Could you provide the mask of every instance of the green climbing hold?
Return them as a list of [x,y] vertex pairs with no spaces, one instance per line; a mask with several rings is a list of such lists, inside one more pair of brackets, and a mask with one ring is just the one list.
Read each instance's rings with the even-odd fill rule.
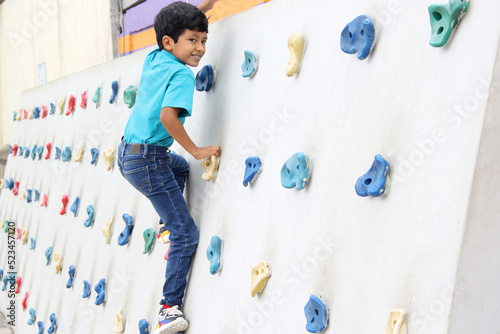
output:
[[145,243],[143,254],[150,253],[154,246],[154,242],[156,238],[156,233],[153,228],[147,228],[143,233],[143,235]]
[[92,101],[96,104],[96,108],[98,108],[100,103],[101,91],[101,86],[97,87],[96,91],[92,98]]
[[449,41],[458,25],[464,16],[470,4],[469,0],[450,0],[448,4],[429,5],[428,9],[431,23],[431,36],[430,45],[434,47],[442,47]]
[[128,106],[128,108],[132,108],[134,106],[136,97],[136,87],[133,85],[131,85],[125,89],[124,94],[124,101]]

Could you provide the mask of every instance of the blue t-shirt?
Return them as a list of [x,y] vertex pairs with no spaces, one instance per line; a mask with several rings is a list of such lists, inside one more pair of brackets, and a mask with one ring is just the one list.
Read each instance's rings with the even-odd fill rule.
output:
[[180,108],[178,117],[183,125],[186,117],[191,116],[195,81],[193,72],[183,63],[167,51],[157,48],[146,56],[143,67],[135,105],[125,129],[124,138],[127,143],[142,143],[170,147],[174,140],[166,130],[160,120],[160,112],[163,107]]

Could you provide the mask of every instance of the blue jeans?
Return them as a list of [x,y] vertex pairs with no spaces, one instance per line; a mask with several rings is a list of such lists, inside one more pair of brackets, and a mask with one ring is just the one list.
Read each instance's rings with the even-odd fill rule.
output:
[[199,233],[196,225],[188,210],[187,204],[183,196],[184,185],[189,172],[189,165],[184,158],[173,153],[166,147],[144,144],[128,144],[122,139],[118,149],[117,163],[120,171],[126,180],[150,200],[154,208],[170,233],[171,246],[166,267],[165,280],[163,288],[163,298],[159,303],[171,306],[177,305],[181,306],[186,286],[186,280],[199,239]]

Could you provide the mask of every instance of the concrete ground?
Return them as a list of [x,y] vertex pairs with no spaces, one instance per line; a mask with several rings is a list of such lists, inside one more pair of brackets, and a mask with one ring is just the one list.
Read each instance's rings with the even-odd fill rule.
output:
[[4,315],[0,311],[0,334],[14,334],[14,332],[8,324]]

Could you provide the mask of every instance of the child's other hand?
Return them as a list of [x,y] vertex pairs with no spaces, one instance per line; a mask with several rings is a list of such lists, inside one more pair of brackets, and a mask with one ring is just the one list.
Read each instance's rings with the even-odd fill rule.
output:
[[193,157],[198,160],[199,160],[203,159],[207,157],[212,157],[210,156],[215,155],[218,157],[220,153],[220,146],[208,146],[204,147],[198,147],[193,153]]
[[197,7],[205,13],[210,10],[214,7],[215,2],[219,1],[217,0],[205,0]]

